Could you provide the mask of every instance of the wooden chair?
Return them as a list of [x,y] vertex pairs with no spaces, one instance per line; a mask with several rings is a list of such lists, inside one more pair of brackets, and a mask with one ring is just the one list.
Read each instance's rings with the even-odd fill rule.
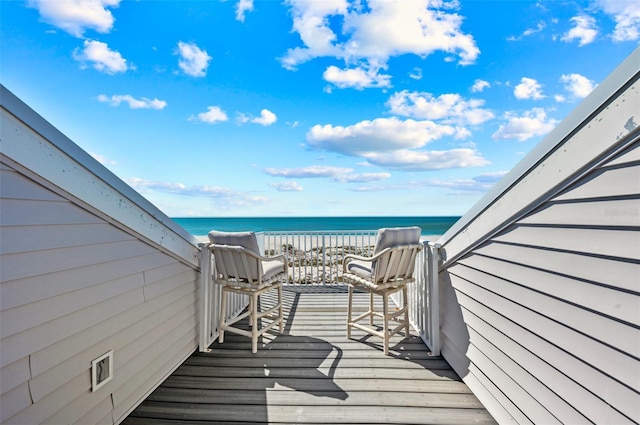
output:
[[[252,232],[226,232],[212,231],[208,234],[211,244],[209,248],[213,252],[215,267],[213,277],[214,283],[222,285],[222,295],[219,328],[219,342],[223,344],[225,331],[231,332],[250,337],[252,342],[252,353],[257,353],[257,341],[260,336],[277,324],[282,334],[283,328],[282,280],[288,276],[288,264],[284,255],[265,257],[260,255],[256,235]],[[227,300],[229,293],[249,295],[249,307],[247,312],[226,321]],[[276,305],[264,311],[260,311],[259,300],[260,295],[273,289],[277,290],[277,301]],[[248,331],[231,326],[248,316],[252,331]],[[264,318],[269,319],[266,324],[259,326]]]
[[[347,338],[351,338],[351,328],[356,328],[383,339],[383,354],[388,355],[390,337],[404,329],[405,336],[409,336],[409,325],[407,291],[407,284],[414,281],[413,275],[415,266],[416,257],[422,246],[419,242],[421,230],[419,227],[385,228],[378,231],[373,257],[366,257],[354,255],[345,256],[343,264],[343,276],[348,285]],[[353,305],[353,293],[355,289],[361,289],[369,293],[369,306],[368,311],[352,319]],[[402,290],[403,300],[402,307],[397,309],[389,307],[389,296]],[[374,295],[382,296],[382,312],[374,308]],[[382,331],[374,326],[374,317],[382,318]],[[358,323],[366,318],[370,319],[368,325]]]

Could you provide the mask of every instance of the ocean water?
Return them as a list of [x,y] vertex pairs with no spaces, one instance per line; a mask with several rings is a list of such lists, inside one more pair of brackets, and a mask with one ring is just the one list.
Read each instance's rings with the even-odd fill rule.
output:
[[373,230],[385,227],[396,227],[417,226],[422,229],[422,235],[442,235],[461,217],[455,216],[437,217],[427,216],[425,217],[252,217],[217,218],[211,217],[172,218],[194,236],[206,236],[210,230],[229,231],[338,231],[361,230]]

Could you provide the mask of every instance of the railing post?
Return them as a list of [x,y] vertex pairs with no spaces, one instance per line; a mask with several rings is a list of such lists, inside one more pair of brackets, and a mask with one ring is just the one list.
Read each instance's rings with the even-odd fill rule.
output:
[[327,278],[326,271],[326,248],[325,235],[326,234],[322,233],[322,248],[321,246],[322,252],[322,259],[323,269],[322,273],[323,279],[323,285],[326,285],[326,276]]
[[211,288],[212,284],[211,259],[211,252],[209,248],[210,243],[199,243],[200,253],[200,296],[198,324],[199,326],[199,352],[209,352],[211,329],[211,303],[212,293]]
[[428,292],[428,305],[429,303],[428,314],[429,318],[428,325],[429,340],[431,344],[431,350],[434,355],[440,355],[441,344],[440,341],[440,325],[439,284],[438,267],[441,259],[440,252],[441,245],[428,243],[428,272],[427,276]]

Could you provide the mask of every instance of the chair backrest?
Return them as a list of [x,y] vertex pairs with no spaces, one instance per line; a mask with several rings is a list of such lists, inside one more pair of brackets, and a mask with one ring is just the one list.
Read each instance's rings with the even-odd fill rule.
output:
[[411,278],[414,272],[416,255],[420,248],[419,244],[421,232],[420,227],[414,226],[413,227],[393,228],[385,228],[379,229],[376,240],[374,255],[378,254],[388,248],[391,248],[388,252],[377,259],[372,266],[372,271],[374,282],[387,281],[400,278],[404,279]]
[[260,256],[257,238],[254,232],[223,232],[212,230],[208,235],[210,242],[216,245],[225,245],[230,247],[229,249],[222,248],[213,250],[213,253],[216,265],[216,270],[225,278],[230,278],[252,282],[257,282],[262,274],[262,263],[255,257],[247,254],[240,249],[231,247],[241,247],[255,255]]

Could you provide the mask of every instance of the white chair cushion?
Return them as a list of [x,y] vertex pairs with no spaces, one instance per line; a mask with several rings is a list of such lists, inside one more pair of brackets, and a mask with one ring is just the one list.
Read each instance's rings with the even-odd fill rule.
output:
[[[419,243],[421,232],[421,228],[416,226],[411,227],[395,228],[385,228],[379,229],[377,236],[376,243],[374,251],[374,255],[377,254],[387,248],[397,246],[415,244]],[[376,276],[376,269],[385,270],[388,265],[388,258],[383,257],[376,261],[375,261],[372,267],[372,274]],[[377,276],[378,280],[381,276]]]
[[224,232],[213,230],[208,233],[209,241],[214,244],[234,246],[241,246],[252,251],[254,253],[260,255],[257,238],[254,232]]
[[[233,246],[241,246],[257,255],[260,255],[256,236],[254,232],[222,232],[213,230],[208,233],[209,241],[213,244]],[[232,276],[239,279],[246,279],[250,281],[254,281],[258,279],[260,263],[257,259],[238,252],[233,252],[229,254],[231,258],[226,266],[226,270],[234,270],[230,267],[233,260],[238,264],[242,264],[242,256],[246,257],[250,270],[250,274],[248,277],[242,267],[239,271],[240,276]],[[214,251],[214,256],[217,261],[225,261],[225,256],[216,256]]]
[[359,260],[351,260],[347,265],[347,271],[352,273],[365,279],[372,280],[372,269],[371,271],[372,262],[363,261]]
[[374,255],[389,247],[404,245],[416,244],[419,243],[421,232],[421,228],[416,226],[411,227],[397,228],[383,228],[378,231],[374,253]]
[[284,263],[280,261],[262,261],[263,272],[262,281],[268,281],[280,273],[284,273]]

